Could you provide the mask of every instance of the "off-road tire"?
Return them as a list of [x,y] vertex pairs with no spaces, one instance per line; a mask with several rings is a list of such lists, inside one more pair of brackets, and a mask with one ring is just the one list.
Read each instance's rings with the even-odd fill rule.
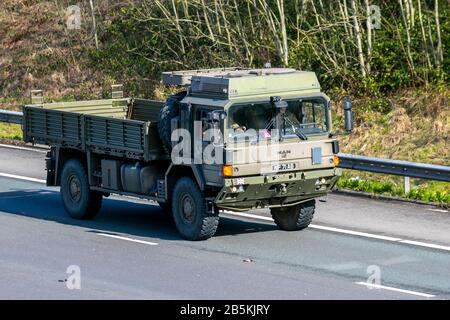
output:
[[204,195],[195,182],[191,178],[183,177],[176,184],[173,192],[172,201],[172,211],[174,222],[181,236],[186,239],[191,240],[204,240],[213,236],[217,229],[219,222],[219,217],[217,213],[207,213]]
[[92,219],[97,215],[100,210],[103,196],[102,193],[90,190],[88,178],[85,167],[83,165],[78,159],[72,159],[65,162],[61,175],[61,182],[60,191],[63,204],[65,209],[69,215],[71,217],[75,219]]
[[179,115],[179,102],[188,94],[184,91],[171,96],[170,96],[161,109],[159,114],[159,118],[157,126],[159,135],[164,149],[170,155],[172,148],[171,136],[172,132],[171,127],[171,120],[175,117]]
[[298,205],[282,208],[271,208],[271,214],[273,219],[277,226],[282,230],[290,231],[301,230],[309,226],[313,218],[315,210],[315,200],[313,199]]

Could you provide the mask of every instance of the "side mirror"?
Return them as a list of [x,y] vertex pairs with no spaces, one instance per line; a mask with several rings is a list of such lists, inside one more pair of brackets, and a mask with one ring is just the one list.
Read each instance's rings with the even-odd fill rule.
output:
[[352,100],[351,102],[350,98],[346,97],[343,102],[344,115],[345,129],[346,131],[350,133],[353,129],[353,119],[352,104]]

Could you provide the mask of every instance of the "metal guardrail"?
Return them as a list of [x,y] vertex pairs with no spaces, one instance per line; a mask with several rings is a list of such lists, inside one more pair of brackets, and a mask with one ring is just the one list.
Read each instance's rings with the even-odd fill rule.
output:
[[349,169],[394,175],[403,176],[404,178],[404,191],[407,195],[411,190],[410,183],[410,177],[417,178],[450,182],[450,166],[437,165],[409,162],[410,161],[394,160],[348,154],[339,154],[340,162],[339,167]]
[[23,113],[21,112],[5,110],[0,110],[0,122],[13,123],[17,124],[21,124],[22,122]]
[[[395,175],[401,176],[405,177],[405,192],[409,192],[409,177],[417,178],[450,182],[450,166],[435,165],[411,162],[408,161],[394,160],[347,154],[339,154],[340,162],[339,167],[349,169]],[[0,110],[0,122],[21,124],[23,113],[14,111]]]
[[406,161],[386,159],[348,154],[339,154],[341,168],[373,172],[417,178],[450,182],[450,166],[437,165],[418,163]]

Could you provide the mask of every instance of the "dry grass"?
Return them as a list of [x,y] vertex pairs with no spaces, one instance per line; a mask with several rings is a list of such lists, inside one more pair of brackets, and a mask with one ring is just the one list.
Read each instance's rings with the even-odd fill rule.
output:
[[361,100],[355,103],[356,120],[358,124],[351,135],[345,135],[340,137],[342,152],[387,158],[446,165],[450,165],[450,111],[448,103],[448,92],[438,93],[423,92],[416,99],[412,99],[406,91],[389,98],[393,106],[392,111],[386,114],[370,111],[362,111],[361,105],[368,101]]
[[65,10],[71,2],[67,1],[13,0],[3,0],[0,9],[0,97],[8,97],[0,100],[0,109],[19,109],[21,104],[28,99],[30,89],[43,89],[49,99],[61,97],[75,98],[80,97],[88,98],[102,95],[102,88],[105,84],[105,78],[85,61],[84,51],[85,47],[92,47],[92,40],[88,10],[85,3],[80,3],[82,9],[83,21],[81,30],[68,31],[65,25]]
[[[370,103],[370,98],[362,98],[355,101],[354,106],[357,125],[352,134],[339,136],[341,152],[370,156],[444,165],[450,165],[450,126],[449,89],[442,91],[434,90],[413,90],[401,92],[387,98],[393,109],[387,114],[371,111],[365,111],[364,106]],[[358,177],[369,185],[379,182],[383,185],[391,186],[396,190],[402,190],[402,178],[394,176],[345,170],[346,179]],[[420,199],[433,199],[435,193],[450,194],[450,183],[412,179],[412,188],[419,193]],[[342,112],[339,108],[335,107],[337,118],[342,121]]]

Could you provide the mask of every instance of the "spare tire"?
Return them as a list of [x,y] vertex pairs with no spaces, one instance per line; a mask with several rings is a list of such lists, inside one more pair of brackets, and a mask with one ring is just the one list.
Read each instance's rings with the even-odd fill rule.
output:
[[171,134],[172,134],[171,125],[171,120],[175,117],[179,115],[179,102],[186,96],[187,92],[183,91],[169,97],[165,104],[161,109],[159,115],[158,128],[158,132],[164,148],[167,153],[170,154],[172,149]]

